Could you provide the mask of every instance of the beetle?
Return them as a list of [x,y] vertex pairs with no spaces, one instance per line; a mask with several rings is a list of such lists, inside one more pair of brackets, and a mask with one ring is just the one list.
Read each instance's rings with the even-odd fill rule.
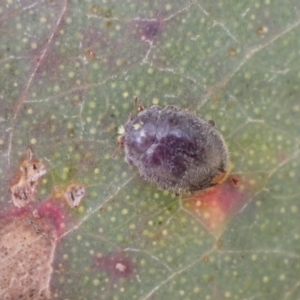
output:
[[173,106],[168,106],[164,108],[157,105],[152,106],[146,109],[141,105],[138,105],[137,98],[135,100],[136,114],[130,116],[128,121],[123,126],[119,143],[125,150],[125,158],[128,164],[136,166],[139,170],[140,176],[161,189],[170,191],[178,195],[188,193],[192,193],[204,190],[220,183],[224,181],[228,175],[229,169],[229,153],[225,142],[221,134],[217,129],[214,121],[205,119],[198,116],[193,112]]

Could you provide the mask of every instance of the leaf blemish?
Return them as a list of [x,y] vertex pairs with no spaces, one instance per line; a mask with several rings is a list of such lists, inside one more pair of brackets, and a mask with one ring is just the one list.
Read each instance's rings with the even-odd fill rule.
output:
[[144,20],[140,19],[142,20],[136,20],[132,21],[131,26],[132,26],[134,35],[138,38],[143,41],[152,41],[162,32],[163,20],[161,19],[154,19]]
[[22,207],[30,203],[35,201],[36,194],[38,185],[41,177],[46,174],[46,168],[42,161],[34,158],[32,150],[29,148],[27,151],[27,157],[20,164],[19,171],[16,177],[17,179],[13,184],[12,182],[10,189],[12,197],[12,201],[14,205],[18,207]]
[[132,260],[126,256],[121,252],[115,252],[117,253],[112,253],[104,256],[98,257],[96,259],[94,264],[95,268],[99,271],[103,271],[107,272],[111,279],[126,278],[131,278],[136,272],[136,267]]
[[227,223],[233,215],[243,207],[251,197],[249,186],[249,182],[240,176],[232,175],[224,182],[220,185],[203,192],[190,196],[183,197],[183,207],[201,221],[201,222],[213,235],[218,236],[222,233],[225,228]]

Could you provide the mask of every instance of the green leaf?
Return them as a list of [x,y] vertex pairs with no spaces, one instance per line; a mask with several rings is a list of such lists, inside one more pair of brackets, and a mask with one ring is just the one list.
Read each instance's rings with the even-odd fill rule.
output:
[[[57,1],[5,0],[0,5],[0,202],[0,260],[3,267],[0,278],[0,295],[28,299],[32,294],[38,299],[46,299],[49,292],[54,299],[300,299],[299,165],[300,95],[300,34],[299,1],[181,1]],[[118,128],[126,122],[133,109],[133,100],[136,95],[145,107],[157,104],[162,106],[173,105],[194,111],[200,116],[213,120],[224,136],[231,155],[231,173],[225,183],[203,194],[178,196],[159,190],[139,177],[138,170],[124,162],[124,151],[111,158],[117,148]],[[14,207],[13,196],[24,200],[24,207]],[[12,275],[10,266],[17,266],[23,271]],[[32,265],[32,256],[36,255],[38,263]],[[79,206],[71,207],[74,200],[80,201]],[[45,269],[43,281],[38,270]],[[23,288],[13,282],[23,280]]]

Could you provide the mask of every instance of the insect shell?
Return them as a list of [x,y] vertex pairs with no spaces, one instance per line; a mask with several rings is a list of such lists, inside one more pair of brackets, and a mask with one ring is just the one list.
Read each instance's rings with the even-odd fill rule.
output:
[[229,156],[227,147],[222,136],[216,128],[214,122],[204,119],[189,111],[170,106],[163,108],[159,106],[153,106],[147,109],[140,106],[141,110],[135,117],[131,117],[126,123],[123,128],[122,143],[125,149],[126,162],[137,167],[142,178],[154,184],[159,188],[173,192],[177,194],[191,193],[209,188],[221,182],[227,177],[229,166]]

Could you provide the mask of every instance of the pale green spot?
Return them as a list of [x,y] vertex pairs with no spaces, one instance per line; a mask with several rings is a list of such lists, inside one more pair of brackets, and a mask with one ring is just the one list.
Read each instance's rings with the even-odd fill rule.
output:
[[297,213],[298,211],[298,210],[297,206],[292,206],[291,209],[292,214],[293,213]]
[[154,69],[150,68],[147,70],[148,74],[153,74],[153,70]]
[[68,73],[68,77],[70,78],[74,78],[75,74],[75,72],[71,71]]
[[262,281],[265,283],[268,283],[269,281],[269,277],[268,276],[264,276]]
[[90,101],[92,102],[88,102],[90,103],[88,104],[90,108],[95,108],[96,107],[96,103],[94,101]]

